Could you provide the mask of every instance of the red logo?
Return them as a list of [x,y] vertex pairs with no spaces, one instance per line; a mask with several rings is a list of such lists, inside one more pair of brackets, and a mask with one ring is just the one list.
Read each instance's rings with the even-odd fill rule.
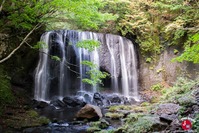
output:
[[181,125],[184,130],[190,130],[192,126],[191,121],[187,119],[185,120],[183,120]]

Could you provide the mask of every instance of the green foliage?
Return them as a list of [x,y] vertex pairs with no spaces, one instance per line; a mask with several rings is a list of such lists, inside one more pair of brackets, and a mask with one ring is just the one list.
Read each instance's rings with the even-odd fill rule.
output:
[[115,130],[111,129],[112,130],[102,130],[98,132],[94,132],[97,133],[115,133]]
[[131,106],[125,105],[114,105],[116,106],[111,106],[108,110],[111,112],[115,112],[119,110],[131,110],[133,108]]
[[151,63],[152,62],[152,58],[147,58],[146,61],[146,63]]
[[120,113],[111,113],[109,112],[105,114],[105,116],[110,118],[113,119],[120,119],[124,117],[124,114]]
[[73,27],[77,27],[81,29],[87,29],[91,28],[98,29],[98,26],[108,20],[112,20],[116,18],[112,15],[107,13],[100,13],[97,8],[103,7],[103,2],[100,0],[85,0],[81,1],[71,0],[72,1],[64,0],[52,0],[48,1],[42,0],[37,1],[35,0],[31,1],[21,0],[19,1],[15,0],[11,0],[4,3],[2,11],[7,13],[8,15],[1,19],[0,24],[7,24],[5,27],[8,25],[15,28],[20,29],[25,29],[30,30],[35,24],[40,23],[44,23],[48,25],[48,27],[56,27],[56,25],[60,25],[60,22],[64,22],[64,23],[69,26],[67,28]]
[[193,123],[193,129],[197,132],[199,132],[199,114],[197,114],[194,120],[196,121]]
[[94,133],[92,132],[99,133],[111,133],[112,130],[111,129],[110,131],[106,129],[111,125],[104,119],[99,119],[101,120],[94,122],[92,122],[88,125],[91,126],[87,129],[87,133],[88,132]]
[[99,41],[91,40],[82,40],[84,41],[79,41],[76,45],[77,47],[84,48],[88,50],[90,52],[95,50],[96,47],[97,49],[100,45],[100,42]]
[[91,122],[90,125],[92,127],[99,127],[101,129],[105,129],[109,127],[107,126],[111,125],[104,119],[100,119],[100,120],[95,122]]
[[197,33],[195,34],[189,38],[189,41],[194,45],[190,46],[192,45],[186,45],[184,53],[183,53],[178,57],[173,59],[172,61],[176,61],[180,62],[187,61],[195,63],[199,63],[199,33]]
[[88,133],[94,133],[95,132],[100,131],[102,130],[98,127],[89,127],[87,130]]
[[148,102],[145,102],[141,103],[142,108],[144,106],[149,106],[151,104]]
[[61,61],[61,59],[57,56],[51,56],[51,59],[57,61]]
[[33,118],[39,117],[38,113],[37,112],[33,110],[29,110],[28,112],[27,110],[27,115]]
[[187,102],[185,101],[184,103],[183,101],[181,98],[185,97],[189,97],[190,96],[191,98],[191,94],[193,90],[192,89],[197,83],[198,85],[198,81],[196,80],[191,80],[187,78],[181,77],[179,77],[175,83],[173,87],[169,88],[165,88],[162,90],[163,96],[162,95],[162,100],[165,100],[171,102],[175,102],[173,101],[179,102],[179,98],[180,99],[181,99],[180,101],[182,101],[182,104]]
[[133,124],[133,126],[128,129],[127,132],[134,132],[139,133],[148,132],[150,129],[153,123],[153,121],[149,118],[151,117],[147,118],[149,117],[142,117],[137,119],[139,120],[137,122]]
[[100,72],[102,71],[98,70],[96,64],[91,63],[93,62],[87,61],[82,61],[82,64],[87,66],[91,69],[85,73],[89,75],[89,78],[86,78],[82,79],[82,82],[84,82],[94,86],[95,85],[99,83],[102,84],[102,79],[105,79],[108,75],[109,77],[109,74],[105,72]]
[[179,53],[180,52],[176,49],[174,49],[174,53],[175,55]]
[[[94,86],[99,83],[102,84],[102,79],[107,78],[105,77],[109,76],[109,74],[105,72],[100,72],[102,71],[98,70],[97,65],[89,61],[85,60],[86,61],[82,61],[81,64],[82,64],[89,67],[91,69],[85,73],[90,76],[88,77],[90,78],[86,78],[82,79],[82,82],[84,82]],[[82,40],[84,41],[79,41],[76,45],[77,47],[84,48],[88,50],[90,52],[94,50],[100,46],[100,42],[99,41],[91,40]]]
[[132,113],[129,115],[128,116],[125,120],[126,123],[133,123],[139,119],[137,118],[144,116],[142,113]]
[[[80,63],[90,68],[90,70],[85,73],[90,76],[88,77],[90,78],[86,78],[82,79],[83,80],[81,81],[94,86],[99,83],[102,84],[102,79],[105,79],[108,75],[109,77],[109,74],[105,72],[101,72],[97,67],[98,67],[97,65],[89,61],[85,60]],[[80,41],[75,45],[78,47],[87,49],[90,53],[91,52],[100,46],[100,42],[99,41],[91,40],[82,40],[84,41]]]
[[163,71],[165,71],[165,69],[163,68],[161,68],[156,71],[158,74]]
[[142,133],[149,132],[153,125],[155,121],[153,117],[151,116],[149,116],[141,114],[137,113],[139,114],[132,114],[128,116],[126,120],[125,125],[122,126],[124,127],[122,127],[118,130],[122,130],[122,132],[129,133]]
[[153,91],[158,91],[162,89],[163,87],[161,83],[157,83],[159,84],[156,84],[150,87],[152,88],[149,88]]
[[198,1],[169,0],[154,1],[150,0],[139,0],[135,1],[129,0],[120,1],[116,0],[111,0],[106,7],[105,12],[107,8],[107,10],[112,13],[117,14],[119,16],[115,23],[110,26],[114,25],[120,33],[124,36],[128,34],[136,36],[136,41],[139,45],[141,50],[142,55],[146,57],[148,54],[153,56],[157,54],[160,54],[163,49],[168,46],[173,45],[180,45],[182,48],[187,42],[189,36],[194,34],[198,32],[199,21],[199,14],[198,5],[199,5]]
[[40,42],[36,42],[38,43],[31,48],[38,50],[42,48],[44,49],[48,48],[48,46],[45,42],[41,41],[38,41]]
[[1,80],[0,85],[0,111],[1,109],[0,114],[2,110],[2,109],[6,104],[10,104],[14,101],[14,97],[12,92],[11,89],[10,79],[8,78],[5,72],[4,72],[2,67],[0,67],[0,82]]
[[44,117],[43,118],[42,116],[38,118],[38,121],[40,125],[46,125],[50,123],[50,120],[48,118]]

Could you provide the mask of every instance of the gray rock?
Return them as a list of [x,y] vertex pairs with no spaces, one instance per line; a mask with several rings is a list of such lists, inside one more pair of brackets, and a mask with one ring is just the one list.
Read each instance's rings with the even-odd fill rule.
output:
[[189,95],[188,96],[184,96],[179,98],[178,101],[179,104],[183,106],[191,106],[197,103],[195,98],[193,96]]
[[195,95],[194,93],[196,101],[197,105],[199,105],[199,86],[195,92],[194,91]]
[[86,103],[82,100],[79,99],[75,97],[65,97],[64,96],[63,101],[66,105],[68,107],[82,107],[86,105]]
[[81,109],[81,110],[77,112],[76,117],[78,119],[83,119],[96,120],[100,120],[98,119],[102,118],[102,114],[101,110],[98,106],[90,105],[92,104],[87,104],[82,108]]
[[180,121],[177,119],[176,119],[171,122],[173,123],[171,123],[169,128],[170,132],[173,132],[181,130],[182,132],[182,129]]
[[53,106],[60,107],[65,107],[66,106],[61,100],[57,99],[55,100],[53,100],[49,103],[52,104]]
[[49,104],[43,101],[39,101],[37,104],[36,108],[41,109],[45,108],[45,107],[49,106]]
[[160,104],[155,112],[156,112],[156,114],[160,115],[165,114],[169,114],[167,115],[172,114],[176,114],[180,108],[181,107],[177,104],[171,103],[166,103],[164,104]]
[[194,114],[199,114],[199,105],[193,105],[192,107],[194,112],[196,113]]
[[165,123],[171,124],[173,120],[177,119],[177,115],[171,114],[173,115],[163,114],[159,117],[160,119],[160,121],[167,122]]

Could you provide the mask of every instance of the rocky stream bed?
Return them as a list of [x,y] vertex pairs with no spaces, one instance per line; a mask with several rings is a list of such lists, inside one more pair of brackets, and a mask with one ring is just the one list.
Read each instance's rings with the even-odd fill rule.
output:
[[[16,133],[86,133],[84,132],[94,133],[98,132],[103,133],[135,133],[158,132],[185,132],[182,128],[181,124],[184,119],[189,119],[193,123],[197,120],[198,122],[199,106],[199,95],[198,86],[192,90],[192,94],[186,97],[183,96],[172,102],[163,102],[154,103],[150,93],[142,93],[142,99],[139,103],[132,99],[130,100],[118,95],[111,95],[109,96],[98,93],[95,93],[92,98],[92,103],[83,101],[81,98],[75,97],[66,97],[61,100],[55,99],[49,102],[40,101],[32,100],[26,101],[21,100],[20,106],[19,104],[8,106],[5,112],[3,113],[1,121],[0,132],[5,133],[7,132]],[[194,127],[188,131],[193,132],[198,132],[198,127],[191,126]]]

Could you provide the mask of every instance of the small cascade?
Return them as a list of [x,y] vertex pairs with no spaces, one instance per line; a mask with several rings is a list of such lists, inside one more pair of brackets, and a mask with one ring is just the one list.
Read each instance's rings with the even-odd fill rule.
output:
[[[108,34],[95,33],[91,32],[81,32],[70,30],[61,30],[57,31],[53,31],[47,32],[42,35],[41,40],[45,45],[41,48],[40,57],[35,73],[35,89],[34,98],[37,100],[47,101],[52,99],[55,97],[61,98],[67,96],[75,95],[79,91],[90,92],[94,93],[102,90],[102,92],[111,94],[112,93],[118,93],[122,94],[127,97],[131,97],[138,98],[138,84],[137,63],[135,51],[134,46],[131,41],[127,39],[120,36]],[[104,88],[100,85],[92,86],[82,82],[82,79],[88,78],[86,72],[90,69],[86,66],[80,63],[85,60],[87,60],[92,62],[98,66],[97,69],[108,72],[111,76],[109,82],[105,85],[109,87]],[[83,40],[95,40],[101,43],[100,47],[91,52],[83,48],[76,47],[76,43]],[[57,56],[59,59],[55,60]]]

